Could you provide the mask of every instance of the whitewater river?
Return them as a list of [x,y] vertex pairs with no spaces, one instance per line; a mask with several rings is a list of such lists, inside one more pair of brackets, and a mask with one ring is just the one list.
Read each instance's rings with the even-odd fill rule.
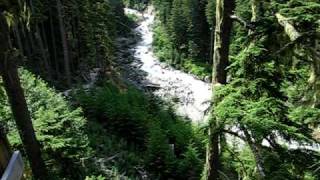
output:
[[[134,29],[135,33],[140,37],[137,42],[131,42],[130,51],[133,53],[134,57],[132,62],[127,62],[125,68],[127,75],[126,79],[130,80],[134,84],[138,87],[145,89],[149,87],[153,87],[153,92],[156,96],[174,103],[176,111],[179,115],[186,116],[196,124],[202,124],[206,121],[207,115],[207,111],[210,107],[210,103],[212,92],[210,83],[204,82],[187,73],[177,70],[159,61],[153,53],[152,48],[153,35],[152,26],[154,24],[155,18],[152,7],[143,13],[143,14],[135,10],[125,8],[125,12],[128,14],[134,14],[140,17],[141,21],[138,26]],[[277,139],[278,143],[285,145],[291,149],[306,149],[319,151],[320,147],[319,144],[309,145],[302,145],[294,141],[292,142],[287,142],[279,137]],[[229,136],[227,136],[228,141],[230,144],[235,141],[237,142],[238,146],[243,146],[244,142],[240,139]],[[119,44],[128,44],[127,39],[120,39]],[[263,145],[270,146],[268,142],[264,140]],[[231,128],[241,134],[238,128]]]
[[[153,53],[152,50],[153,33],[152,28],[155,18],[152,8],[150,8],[143,14],[131,9],[125,9],[126,13],[138,15],[142,20],[138,27],[135,28],[136,33],[140,34],[141,37],[133,48],[134,55],[135,59],[131,66],[136,66],[131,70],[137,70],[145,72],[143,81],[138,83],[148,86],[148,84],[157,88],[153,93],[157,96],[169,101],[174,102],[178,114],[189,118],[196,123],[200,123],[204,121],[207,115],[206,111],[210,108],[211,90],[210,84],[202,81],[189,74],[172,68],[163,63],[160,63]],[[140,81],[138,77],[136,81]]]

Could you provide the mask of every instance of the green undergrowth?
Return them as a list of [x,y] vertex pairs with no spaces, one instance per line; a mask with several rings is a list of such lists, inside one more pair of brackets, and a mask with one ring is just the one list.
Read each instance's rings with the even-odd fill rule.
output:
[[147,7],[148,3],[147,1],[135,0],[123,0],[124,5],[127,7],[135,9],[142,11],[143,10]]
[[[107,179],[111,179],[115,177],[120,177],[124,179],[135,179],[138,173],[134,167],[138,167],[141,162],[139,154],[132,145],[125,140],[109,133],[98,123],[94,121],[89,121],[84,116],[81,108],[75,107],[60,94],[42,80],[26,70],[20,69],[20,75],[30,113],[32,118],[37,138],[42,146],[42,155],[45,160],[51,179],[84,179],[88,177],[101,175]],[[10,110],[2,85],[0,87],[0,122],[6,126],[8,130],[8,138],[13,150],[20,150],[23,154],[26,166],[26,179],[31,179],[29,166]]]
[[170,106],[163,103],[158,99],[153,97],[148,96],[130,86],[127,90],[121,91],[111,84],[106,84],[88,92],[84,91],[78,92],[77,97],[79,103],[84,110],[86,116],[92,121],[98,122],[103,125],[106,131],[131,143],[138,153],[140,152],[143,170],[146,170],[153,179],[163,179],[172,178],[176,179],[199,178],[202,170],[202,166],[204,158],[205,145],[203,132],[196,128],[187,120],[174,114]]
[[[89,91],[79,90],[67,99],[51,87],[47,83],[26,70],[20,69],[20,75],[30,113],[32,118],[37,137],[42,147],[42,154],[52,179],[141,179],[145,177],[152,179],[186,179],[190,178],[199,179],[202,169],[205,153],[205,136],[203,130],[195,127],[187,120],[174,114],[172,108],[159,100],[146,95],[132,87],[122,91],[110,84],[105,84]],[[2,84],[0,90],[0,110],[1,122],[8,128],[8,137],[13,150],[20,150],[25,158],[26,170],[26,178],[30,179],[30,170],[10,109]]]
[[205,79],[205,77],[211,77],[211,68],[212,68],[210,64],[204,63],[200,60],[192,57],[188,57],[185,53],[179,52],[174,48],[173,43],[170,36],[164,27],[161,23],[157,23],[159,24],[156,24],[153,31],[154,31],[154,36],[153,45],[155,53],[155,54],[159,59],[160,61],[165,62],[178,69],[180,69],[188,73],[195,75],[199,78],[201,79]]
[[140,19],[137,15],[133,14],[128,14],[126,15],[130,23],[129,25],[132,25],[139,21]]

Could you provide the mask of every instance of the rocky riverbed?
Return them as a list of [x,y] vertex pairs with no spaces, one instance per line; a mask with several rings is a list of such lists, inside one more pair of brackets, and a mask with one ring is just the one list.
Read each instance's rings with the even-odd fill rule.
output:
[[[134,14],[141,19],[133,30],[130,37],[124,38],[119,38],[117,41],[119,51],[118,56],[120,68],[123,70],[122,73],[124,79],[138,88],[145,91],[150,91],[155,95],[166,101],[173,103],[178,114],[187,117],[197,124],[202,124],[206,122],[207,112],[211,105],[210,103],[212,92],[210,83],[202,81],[191,75],[173,68],[164,63],[161,63],[154,54],[152,50],[152,45],[153,37],[152,26],[155,20],[154,12],[152,8],[148,8],[143,14],[133,9],[125,9],[125,12],[129,14]],[[278,136],[277,141],[291,149],[299,149],[318,150],[320,149],[319,144],[313,144],[301,145],[294,141],[292,142],[287,142],[279,137]],[[227,136],[228,142],[231,143],[235,141],[241,148],[244,144],[244,143],[241,139],[229,136]],[[242,133],[237,127],[231,128],[240,134]],[[266,146],[271,146],[264,140],[263,145]]]
[[152,45],[153,37],[152,26],[155,20],[154,12],[152,8],[149,8],[143,13],[130,9],[125,9],[125,12],[129,14],[133,14],[137,16],[141,19],[138,23],[137,27],[133,30],[131,37],[127,38],[122,37],[118,39],[118,49],[125,49],[119,52],[120,65],[124,71],[123,72],[124,78],[131,83],[141,89],[146,90],[151,90],[153,94],[165,100],[173,103],[176,110],[177,114],[187,117],[196,123],[204,122],[207,116],[207,112],[210,106],[211,92],[211,88],[210,84],[200,80],[195,77],[194,76],[173,68],[164,63],[161,63],[154,54],[152,50]]

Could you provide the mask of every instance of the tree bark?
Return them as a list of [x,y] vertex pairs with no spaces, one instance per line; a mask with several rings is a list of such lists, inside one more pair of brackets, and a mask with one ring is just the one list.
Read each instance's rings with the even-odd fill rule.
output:
[[64,25],[63,18],[63,14],[64,14],[62,5],[60,0],[56,0],[57,2],[57,7],[60,30],[61,37],[63,49],[64,59],[64,63],[65,73],[67,80],[67,84],[70,88],[71,84],[71,78],[70,65],[69,52],[68,48],[67,37]]
[[259,0],[251,0],[251,12],[252,10],[251,14],[252,12],[251,22],[256,22],[258,18],[259,10],[258,12],[259,7],[258,9],[259,5]]
[[53,57],[53,61],[55,66],[55,71],[58,81],[60,78],[60,70],[58,58],[57,52],[56,41],[54,26],[53,21],[53,16],[52,9],[53,8],[49,7],[49,15],[50,29],[51,41]]
[[214,26],[212,25],[210,32],[210,53],[209,58],[210,56],[209,60],[209,64],[211,64],[213,61],[213,53],[214,39]]
[[[28,38],[30,42],[32,52],[34,53],[36,50],[36,46],[34,40],[34,36],[32,35],[34,35],[32,31],[31,26],[29,30],[27,30],[27,32]],[[29,8],[30,6],[31,12],[34,12],[34,9],[32,0],[26,0],[26,3]]]
[[310,48],[311,53],[311,60],[312,60],[310,77],[309,77],[308,81],[310,85],[313,95],[312,99],[311,100],[311,106],[314,108],[319,108],[320,104],[319,100],[320,98],[320,58],[320,41],[317,39],[316,38],[314,45],[315,43],[314,47]]
[[14,34],[16,41],[17,44],[21,54],[23,55],[24,53],[24,49],[23,47],[21,38],[19,30],[18,24],[14,27],[13,28]]
[[50,65],[48,59],[47,52],[44,46],[43,40],[41,36],[41,32],[39,27],[40,26],[36,25],[36,31],[35,35],[36,39],[38,42],[38,44],[40,49],[41,55],[43,59],[44,64],[47,74],[50,80],[51,78],[52,80],[51,70]]
[[226,69],[229,63],[229,52],[230,38],[232,27],[232,22],[231,15],[232,15],[235,8],[235,1],[233,0],[217,0],[216,3],[216,15],[215,38],[214,44],[213,67],[213,82],[212,80],[213,85],[221,84],[225,84],[226,83],[226,79],[227,73]]
[[[45,64],[47,71],[48,78],[49,80],[53,80],[53,72],[51,63],[50,59],[50,55],[48,46],[48,42],[46,33],[43,22],[41,23],[40,24],[39,33],[40,35],[41,45],[46,58],[44,62],[45,62]],[[42,39],[41,37],[42,35]]]
[[[41,36],[41,31],[38,24],[36,22],[35,27],[35,37],[39,47],[42,58],[42,59],[44,63],[45,73],[46,71],[49,78],[49,79],[53,79],[52,78],[51,70],[48,58],[48,53],[45,47],[43,42],[43,38]],[[34,11],[33,1],[32,0],[28,0],[28,5],[30,6],[32,14],[33,12],[34,14],[35,9]]]
[[277,14],[275,15],[278,20],[279,24],[284,27],[285,32],[289,37],[291,41],[294,41],[300,37],[301,35],[289,21],[289,19],[283,16],[279,13],[275,13]]
[[3,174],[10,160],[10,156],[11,152],[9,143],[7,139],[6,134],[3,128],[0,123],[0,175]]
[[[230,38],[232,27],[232,21],[231,16],[235,8],[235,0],[216,0],[216,19],[214,43],[213,66],[213,73],[212,80],[213,90],[218,84],[222,85],[226,84],[227,80],[227,71],[226,69],[229,63],[229,52]],[[220,134],[217,130],[214,119],[209,122],[209,141],[207,149],[206,165],[205,180],[215,180],[219,179],[219,172],[221,168],[220,159]]]
[[0,13],[0,64],[0,73],[2,77],[3,82],[9,101],[11,108],[24,148],[29,159],[33,174],[36,179],[47,179],[47,171],[45,167],[45,164],[41,156],[41,152],[39,144],[36,138],[31,119],[27,106],[23,90],[21,86],[19,77],[17,67],[15,63],[15,58],[11,57],[8,35],[9,35],[9,31],[7,23],[5,17],[1,11]]
[[245,127],[241,127],[241,129],[244,133],[246,140],[252,152],[256,163],[256,167],[259,175],[260,177],[260,179],[264,179],[266,175],[265,174],[263,159],[260,152],[259,148],[256,145],[251,136]]
[[[257,22],[258,17],[259,13],[259,8],[260,0],[251,0],[251,12],[252,16],[251,19],[251,23],[253,23],[253,24]],[[253,32],[254,31],[250,29],[249,31],[249,35],[251,35]]]
[[27,59],[31,59],[32,49],[31,51],[31,46],[30,44],[28,35],[26,34],[26,30],[24,26],[25,25],[19,22],[20,24],[22,34],[23,46],[25,49],[27,57]]
[[[213,130],[213,126],[209,128],[209,141],[207,146],[206,155],[206,162],[205,171],[204,180],[215,180],[219,179],[219,170],[221,169],[220,164],[220,150],[219,145],[220,143],[219,134]],[[210,127],[211,126],[212,123],[210,123]]]

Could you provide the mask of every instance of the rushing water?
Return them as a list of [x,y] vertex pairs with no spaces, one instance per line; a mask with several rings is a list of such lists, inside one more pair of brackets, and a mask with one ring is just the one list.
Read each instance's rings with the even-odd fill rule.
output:
[[146,73],[145,80],[149,83],[160,87],[154,91],[154,94],[166,100],[173,101],[178,114],[185,116],[198,123],[204,121],[206,113],[210,106],[211,90],[210,84],[202,81],[189,74],[172,68],[160,62],[155,56],[152,51],[153,33],[152,28],[155,18],[152,8],[150,8],[143,14],[131,9],[125,9],[126,13],[131,13],[139,16],[143,19],[140,24],[135,30],[141,37],[133,50],[135,59],[132,64],[138,66],[138,68]]
[[[196,123],[203,123],[206,119],[207,111],[210,107],[210,103],[212,92],[210,84],[202,81],[189,74],[172,68],[165,64],[160,62],[155,56],[152,51],[152,44],[153,38],[152,25],[154,24],[155,18],[152,8],[150,8],[145,12],[143,14],[135,10],[126,8],[125,12],[129,14],[134,14],[143,19],[142,20],[138,27],[134,28],[136,32],[142,36],[133,48],[134,58],[133,62],[126,68],[136,72],[132,75],[131,79],[135,84],[141,87],[150,84],[156,86],[160,86],[152,93],[164,99],[174,103],[178,114],[186,116]],[[287,142],[280,137],[277,138],[278,143],[285,145],[290,149],[305,149],[319,151],[320,147],[319,144],[307,145],[302,145],[295,141]],[[228,135],[227,138],[229,143],[236,141],[240,148],[245,144],[242,140]],[[137,75],[142,73],[144,77],[142,81]],[[264,140],[263,145],[270,146],[268,142]],[[234,127],[233,130],[241,133],[238,128]]]

